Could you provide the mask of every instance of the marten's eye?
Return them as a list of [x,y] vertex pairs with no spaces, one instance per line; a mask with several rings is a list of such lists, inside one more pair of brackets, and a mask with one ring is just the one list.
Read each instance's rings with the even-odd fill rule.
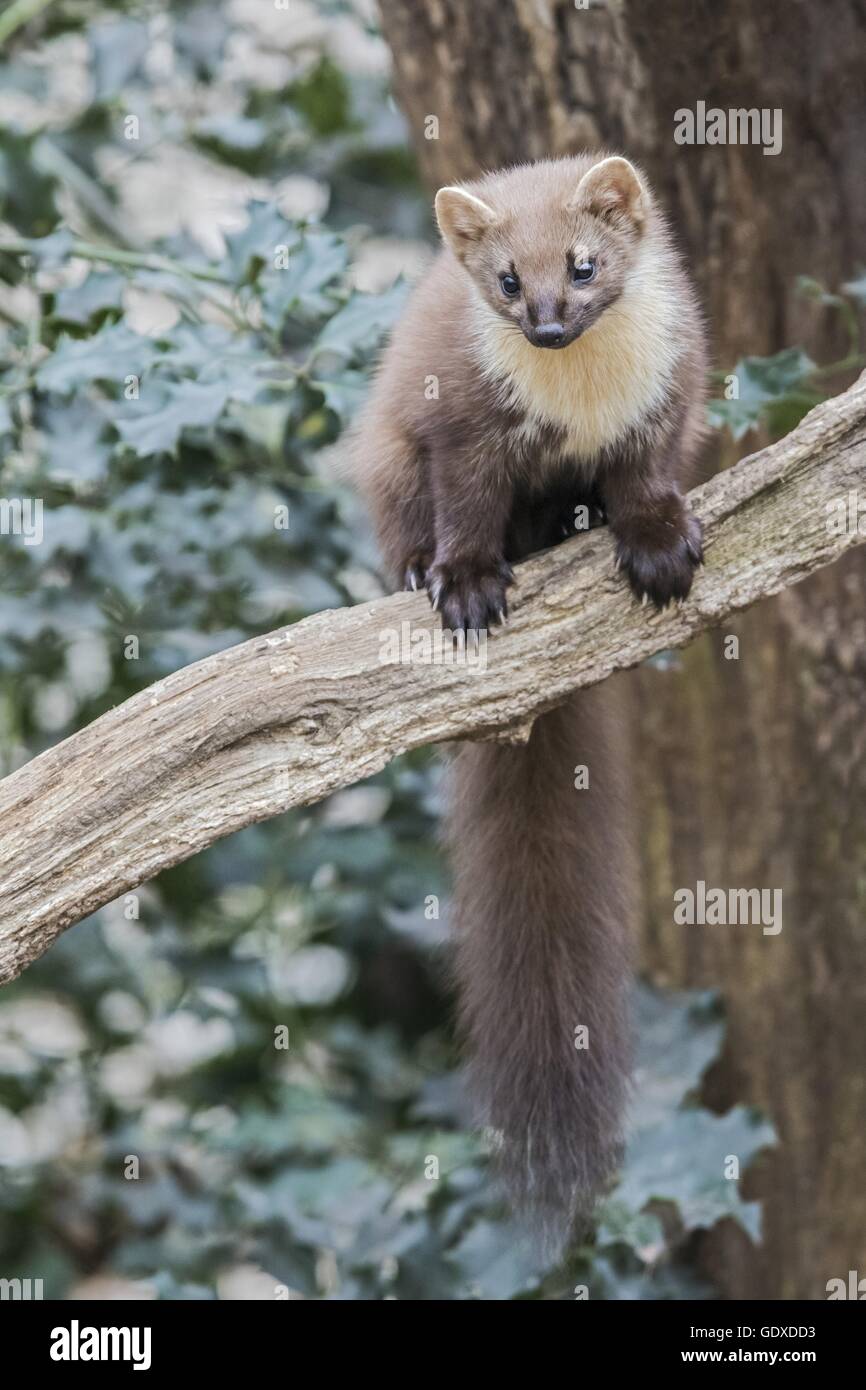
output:
[[506,296],[514,298],[520,291],[520,282],[518,276],[512,273],[502,273],[499,278],[501,287]]
[[573,283],[578,284],[582,284],[587,283],[595,277],[596,271],[596,263],[593,259],[588,259],[573,265],[571,276]]

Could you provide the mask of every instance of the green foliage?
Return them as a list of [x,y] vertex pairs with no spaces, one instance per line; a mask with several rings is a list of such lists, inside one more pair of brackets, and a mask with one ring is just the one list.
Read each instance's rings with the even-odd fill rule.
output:
[[[148,257],[123,261],[123,273],[93,270],[75,290],[40,293],[37,342],[30,324],[10,331],[0,389],[11,422],[8,476],[16,494],[50,500],[43,546],[17,545],[7,559],[3,606],[17,660],[50,636],[59,654],[75,611],[88,614],[87,631],[103,652],[107,678],[100,693],[112,698],[200,652],[202,635],[210,648],[351,596],[339,574],[357,550],[338,489],[318,485],[312,462],[320,446],[333,442],[356,403],[358,372],[400,306],[401,285],[384,295],[353,294],[345,283],[347,245],[333,234],[288,222],[266,206],[256,205],[247,230],[231,240],[225,256],[202,282],[195,267],[163,260],[155,272]],[[149,288],[156,274],[161,294],[174,300],[183,315],[173,327],[149,337],[134,330],[123,315],[129,289]],[[114,617],[121,610],[136,632],[162,632],[131,678]],[[28,702],[9,690],[10,719],[26,738],[32,734]],[[345,315],[339,352],[323,329]],[[75,243],[70,248],[98,261],[110,252]],[[44,248],[35,240],[24,247],[34,263],[44,262]],[[104,616],[94,627],[91,614],[98,603]]]
[[838,378],[846,372],[863,366],[866,359],[861,351],[858,307],[866,303],[866,276],[845,285],[843,294],[832,294],[815,280],[802,276],[797,286],[804,296],[839,316],[848,334],[850,352],[843,360],[818,368],[802,349],[793,346],[769,357],[747,357],[738,362],[731,373],[724,376],[725,393],[723,398],[710,400],[708,408],[708,419],[715,428],[728,428],[737,442],[750,431],[763,427],[772,439],[780,438],[791,431],[812,408],[827,397],[820,383],[829,378]]
[[349,91],[345,76],[328,57],[322,57],[313,69],[287,88],[287,98],[306,121],[314,135],[322,137],[332,136],[351,127],[351,107]]
[[[366,228],[412,235],[426,224],[397,119],[369,67],[343,71],[324,44],[285,45],[291,76],[269,64],[271,46],[227,5],[57,2],[6,39],[2,76],[31,118],[0,135],[0,306],[6,327],[0,350],[1,495],[44,502],[43,542],[5,535],[0,553],[0,772],[5,773],[175,668],[254,634],[376,591],[375,559],[358,506],[335,479],[329,453],[362,397],[370,362],[402,303],[403,284],[361,294],[353,276]],[[714,1117],[696,1103],[702,1075],[721,1045],[722,1025],[707,999],[642,997],[639,1101],[628,1159],[593,1239],[552,1269],[510,1221],[494,1189],[483,1137],[464,1132],[443,975],[447,883],[435,840],[440,776],[430,758],[409,757],[365,785],[237,835],[74,927],[0,999],[0,1271],[45,1279],[47,1296],[60,1298],[93,1274],[144,1280],[161,1298],[213,1298],[239,1268],[311,1298],[572,1298],[577,1284],[604,1298],[704,1296],[685,1263],[692,1234],[727,1216],[757,1236],[756,1212],[722,1171],[729,1152],[747,1161],[772,1136],[740,1108]],[[328,228],[255,188],[243,215],[207,248],[178,221],[169,235],[142,234],[122,197],[141,164],[166,162],[172,149],[207,160],[213,177],[262,176],[269,190],[296,176],[319,182],[330,200]],[[84,39],[87,96],[71,106],[51,89],[69,39]],[[247,45],[259,56],[226,83],[225,56]],[[140,120],[140,141],[131,153],[123,128],[129,113]],[[779,380],[753,370],[754,399]],[[154,20],[161,20],[162,67],[154,61]]]
[[35,138],[8,130],[0,132],[0,218],[28,236],[43,236],[55,222],[58,214],[55,199],[55,181],[39,167]]
[[747,357],[736,364],[733,374],[738,392],[737,398],[716,400],[709,404],[710,422],[717,427],[728,426],[736,440],[763,423],[775,438],[788,432],[808,410],[822,399],[821,394],[808,386],[816,366],[801,349],[791,347],[769,358]]

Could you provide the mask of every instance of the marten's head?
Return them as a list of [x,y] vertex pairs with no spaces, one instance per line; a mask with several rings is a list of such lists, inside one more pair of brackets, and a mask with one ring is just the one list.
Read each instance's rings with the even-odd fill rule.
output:
[[640,250],[650,212],[649,195],[636,169],[624,158],[612,156],[593,162],[585,157],[552,161],[507,170],[466,186],[440,188],[435,201],[436,216],[443,236],[486,303],[538,348],[563,348],[587,331],[622,293]]

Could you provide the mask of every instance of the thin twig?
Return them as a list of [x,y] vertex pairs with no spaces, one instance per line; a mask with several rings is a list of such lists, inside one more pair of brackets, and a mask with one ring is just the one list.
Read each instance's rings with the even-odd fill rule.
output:
[[0,18],[0,46],[4,43],[18,30],[54,3],[54,0],[14,0],[14,2]]

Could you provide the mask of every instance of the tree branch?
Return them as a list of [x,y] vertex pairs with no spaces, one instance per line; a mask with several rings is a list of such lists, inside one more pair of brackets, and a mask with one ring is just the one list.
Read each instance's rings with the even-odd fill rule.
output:
[[440,623],[422,594],[402,594],[343,610],[324,612],[196,663],[149,687],[0,782],[0,983],[15,977],[71,923],[232,832],[366,778],[408,749],[449,739],[524,736],[534,717],[580,687],[591,685],[664,649],[681,647],[703,629],[807,576],[866,539],[866,518],[843,529],[829,524],[828,506],[861,499],[866,513],[866,373],[846,393],[815,408],[792,434],[717,476],[690,495],[706,526],[706,561],[687,603],[659,614],[634,602],[613,563],[607,530],[597,529],[519,566],[512,619],[489,637],[485,670],[453,664],[383,662],[383,632],[435,633]]

